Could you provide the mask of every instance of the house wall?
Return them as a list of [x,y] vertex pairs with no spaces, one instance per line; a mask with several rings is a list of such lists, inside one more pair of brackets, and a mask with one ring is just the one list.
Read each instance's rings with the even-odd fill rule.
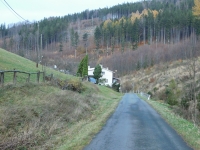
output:
[[103,73],[101,78],[103,79],[107,79],[107,83],[106,81],[105,84],[109,84],[107,85],[112,86],[113,76],[113,72],[105,68],[102,68],[102,73]]
[[[113,72],[107,68],[103,68],[103,67],[104,66],[100,65],[102,69],[102,75],[101,79],[106,79],[105,85],[106,83],[106,85],[109,84],[107,85],[112,86],[113,78]],[[90,68],[90,66],[88,66],[88,76],[93,76],[93,73],[95,68]]]
[[94,68],[89,68],[88,66],[88,76],[93,76]]

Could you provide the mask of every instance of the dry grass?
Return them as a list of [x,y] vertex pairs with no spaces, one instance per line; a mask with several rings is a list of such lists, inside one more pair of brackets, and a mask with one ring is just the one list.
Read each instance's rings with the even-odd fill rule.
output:
[[59,147],[54,148],[56,149],[65,150],[77,150],[82,149],[91,141],[95,134],[97,134],[102,127],[105,123],[108,117],[110,116],[117,106],[119,101],[120,100],[122,95],[119,93],[117,93],[108,88],[101,86],[99,88],[101,94],[97,94],[99,105],[98,107],[97,105],[97,109],[95,109],[90,117],[91,118],[84,119],[79,121],[76,125],[69,129],[71,131],[66,134],[64,144]]
[[[109,115],[113,112],[118,103],[122,95],[108,88],[99,86],[86,82],[80,82],[77,78],[60,73],[50,68],[46,68],[47,74],[53,73],[57,79],[54,81],[61,81],[54,84],[44,83],[35,85],[36,77],[31,78],[32,83],[28,84],[26,83],[26,77],[20,74],[17,74],[17,85],[11,85],[13,74],[6,74],[4,87],[0,87],[0,149],[4,150],[9,149],[78,149],[82,149],[91,140],[95,133],[99,131]],[[0,49],[0,70],[12,70],[14,69],[29,72],[34,72],[41,71],[42,67],[36,68],[35,63],[31,61],[6,51]],[[68,90],[61,90],[58,85],[66,86],[64,80],[71,86],[70,90],[78,89],[82,89],[77,92],[73,92]]]
[[[66,149],[78,149],[85,146],[85,144],[89,142],[94,134],[98,132],[108,116],[114,109],[120,99],[120,95],[110,89],[105,87],[101,87],[88,83],[83,83],[86,89],[82,94],[66,90],[60,90],[59,88],[46,84],[8,85],[0,89],[0,149],[52,149],[62,147],[66,147],[66,143],[70,143]],[[84,132],[84,127],[86,127]]]
[[[51,86],[43,85],[28,84],[23,86],[17,86],[9,85],[5,87],[0,90],[0,121],[0,149],[6,149],[27,148],[38,147],[43,146],[50,140],[62,131],[67,129],[70,125],[82,119],[90,116],[93,109],[98,105],[98,101],[92,93],[88,93],[84,96],[67,90],[63,91]],[[47,145],[47,147],[52,147],[51,145]],[[51,142],[52,144],[57,140]]]

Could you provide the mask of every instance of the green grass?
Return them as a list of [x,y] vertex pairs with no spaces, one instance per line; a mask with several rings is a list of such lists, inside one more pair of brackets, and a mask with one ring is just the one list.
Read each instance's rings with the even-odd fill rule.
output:
[[[37,69],[36,64],[36,63],[31,61],[27,59],[17,55],[4,50],[0,48],[0,70],[16,70],[33,73],[34,72],[42,71],[42,67],[40,64],[38,68]],[[46,74],[48,75],[52,74],[57,78],[64,79],[71,78],[75,78],[72,76],[70,76],[63,73],[58,72],[53,69],[49,68],[46,67]],[[18,73],[17,76],[17,82],[20,83],[25,83],[27,78],[27,75],[20,73]],[[5,83],[8,83],[13,81],[13,73],[5,73]],[[31,82],[36,82],[36,75],[31,75]],[[42,79],[42,74],[40,79],[41,81]]]
[[81,149],[87,145],[95,134],[99,132],[99,131],[105,123],[107,119],[115,109],[122,96],[121,94],[116,92],[109,88],[88,83],[87,88],[84,92],[80,94],[76,92],[68,91],[69,90],[64,91],[47,84],[38,84],[29,83],[22,85],[7,85],[0,89],[0,149],[4,149],[6,145],[10,145],[9,149],[19,149],[17,148],[26,149],[70,149]]
[[169,124],[170,125],[176,130],[178,134],[180,134],[187,143],[192,147],[197,150],[200,150],[200,129],[199,127],[194,125],[193,123],[188,121],[185,119],[174,113],[172,109],[168,104],[159,101],[149,100],[145,99],[147,98],[141,97],[143,99],[151,105]]
[[91,141],[92,137],[100,131],[103,125],[105,125],[106,121],[108,118],[113,112],[117,106],[119,101],[120,99],[121,101],[122,94],[114,92],[114,91],[106,87],[102,86],[98,86],[100,91],[100,93],[96,96],[99,97],[98,103],[99,101],[99,106],[93,111],[91,117],[80,121],[76,125],[71,128],[71,132],[67,133],[65,139],[64,144],[56,149],[65,150],[75,150],[82,149]]
[[[81,82],[84,86],[84,91],[80,93],[67,90],[60,90],[58,87],[54,86],[50,83],[44,83],[36,84],[34,80],[30,83],[25,83],[22,76],[21,78],[16,85],[12,85],[12,74],[7,77],[5,86],[0,87],[0,149],[8,148],[6,149],[76,149],[74,150],[81,149],[87,145],[95,134],[99,132],[99,131],[105,123],[107,119],[115,109],[122,96],[122,95],[106,87],[97,85],[87,82]],[[12,70],[14,69],[29,72],[35,72],[39,70],[41,71],[41,66],[38,68],[35,67],[35,63],[24,58],[0,49],[0,70]],[[49,73],[53,73],[58,79],[77,79],[77,78],[57,72],[52,69],[47,69]],[[20,75],[17,76],[20,79]]]

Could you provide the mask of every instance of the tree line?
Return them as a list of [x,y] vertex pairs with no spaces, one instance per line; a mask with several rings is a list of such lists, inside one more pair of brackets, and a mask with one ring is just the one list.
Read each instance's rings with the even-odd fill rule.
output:
[[[39,22],[13,25],[12,27],[6,27],[5,23],[0,26],[0,44],[3,48],[17,53],[23,56],[27,56],[31,53],[43,53],[38,51],[39,48],[41,52],[45,50],[48,52],[57,50],[56,46],[62,54],[64,50],[75,50],[75,59],[77,54],[78,46],[85,48],[87,54],[87,43],[93,43],[92,39],[88,42],[89,38],[87,33],[80,35],[77,28],[73,26],[73,22],[80,22],[81,19],[89,19],[97,17],[104,21],[95,29],[94,35],[89,35],[94,37],[94,42],[97,50],[101,48],[107,49],[107,56],[108,54],[108,48],[113,55],[116,49],[121,50],[122,54],[125,50],[130,49],[135,50],[139,45],[148,44],[155,44],[156,48],[158,47],[158,43],[163,43],[168,45],[177,43],[190,37],[192,33],[199,32],[200,28],[199,29],[200,24],[198,19],[195,19],[192,13],[192,9],[194,5],[194,0],[185,0],[181,1],[173,0],[162,1],[158,0],[153,0],[151,1],[147,1],[132,3],[126,3],[117,5],[110,8],[106,8],[90,11],[88,10],[81,13],[69,15],[62,17],[57,17],[45,18]],[[136,62],[138,67],[146,66],[141,59]],[[152,57],[148,62],[155,62]],[[94,46],[90,46],[90,51],[95,48]],[[94,13],[95,14],[86,16],[86,12],[90,14]],[[85,13],[84,18],[80,15]],[[145,59],[146,55],[142,57]],[[75,19],[72,18],[79,18]]]
[[109,19],[105,21],[99,26],[95,30],[94,36],[96,43],[96,48],[98,49],[101,47],[111,47],[113,53],[115,47],[119,47],[123,53],[126,46],[132,49],[137,49],[138,45],[145,44],[160,43],[167,44],[171,44],[178,43],[182,40],[184,40],[190,37],[192,33],[199,32],[200,21],[195,19],[192,13],[192,7],[194,6],[194,2],[191,0],[184,0],[186,1],[181,1],[179,5],[175,5],[172,3],[159,3],[155,3],[155,0],[148,3],[143,3],[145,8],[141,12],[137,10],[136,12],[132,12],[128,17],[123,16],[122,18],[118,19]]

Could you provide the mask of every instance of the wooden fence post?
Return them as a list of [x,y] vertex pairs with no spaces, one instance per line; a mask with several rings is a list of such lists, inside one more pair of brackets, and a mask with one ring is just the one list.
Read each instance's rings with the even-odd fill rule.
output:
[[0,80],[0,84],[3,85],[4,83],[4,72],[1,72]]
[[0,73],[0,86],[1,84],[1,71]]
[[40,72],[41,71],[38,71],[37,76],[37,81],[39,84]]
[[3,72],[0,72],[0,86],[1,84],[1,73]]
[[16,79],[17,75],[16,77],[17,71],[16,72],[14,68],[13,82],[13,84],[16,84]]
[[53,74],[51,74],[50,79],[51,82],[53,79]]
[[31,76],[30,72],[28,75],[27,81],[29,84],[30,80],[30,74]]
[[45,70],[43,73],[43,82],[45,82]]

